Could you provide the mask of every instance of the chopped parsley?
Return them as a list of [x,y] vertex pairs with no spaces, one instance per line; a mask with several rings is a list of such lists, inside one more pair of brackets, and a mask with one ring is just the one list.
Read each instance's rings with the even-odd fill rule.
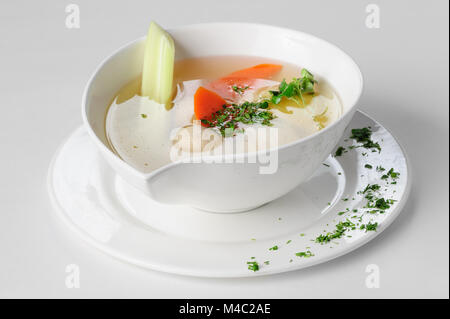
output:
[[367,149],[372,149],[372,151],[376,151],[377,149],[380,153],[381,152],[381,148],[378,142],[373,142],[371,139],[372,132],[370,127],[366,127],[364,128],[356,129],[352,129],[351,131],[352,135],[349,137],[355,140],[357,142],[362,144],[361,146]]
[[342,156],[344,152],[347,152],[345,148],[341,146],[339,146],[335,153],[335,157],[337,157]]
[[381,178],[382,179],[388,179],[389,177],[393,179],[393,180],[397,180],[395,179],[399,178],[400,174],[401,173],[395,172],[393,168],[391,168],[388,172],[388,173],[383,175]]
[[295,255],[299,257],[302,257],[307,258],[315,256],[310,250],[306,250],[308,251],[297,252]]
[[373,167],[372,165],[368,164],[367,165],[366,163],[365,168],[370,169],[374,168]]
[[249,86],[241,87],[239,87],[235,85],[232,86],[233,91],[239,94],[245,93],[243,92],[250,88]]
[[324,235],[322,234],[317,237],[315,241],[317,243],[324,244],[329,242],[334,239],[341,238],[345,233],[347,231],[356,229],[356,225],[349,220],[347,218],[346,221],[342,222],[343,221],[339,222],[336,226],[336,229],[332,232],[328,232],[328,233]]
[[381,187],[380,185],[376,184],[368,184],[362,193],[363,194],[365,194],[371,191],[376,191],[380,189]]
[[375,223],[369,222],[370,223],[363,225],[365,224],[361,225],[360,229],[364,229],[367,231],[365,232],[370,231],[376,231],[377,227],[378,227],[378,223],[376,221]]
[[349,137],[360,143],[363,143],[367,141],[368,140],[370,140],[372,132],[370,128],[369,127],[365,127],[365,128],[356,129],[352,129],[351,131],[352,135]]
[[141,117],[145,119],[146,117],[147,119],[147,114],[141,114]]
[[279,247],[276,245],[268,249],[271,251],[275,251],[278,250]]
[[378,198],[375,203],[375,207],[381,210],[385,210],[390,208],[391,204],[390,201],[387,201],[383,198]]
[[259,270],[259,266],[257,262],[255,261],[249,261],[251,262],[247,262],[248,268],[250,270],[255,272]]
[[269,106],[268,102],[245,102],[239,105],[238,104],[224,105],[222,109],[212,114],[210,121],[202,118],[201,122],[209,127],[214,127],[218,128],[222,135],[226,137],[235,135],[235,133],[240,132],[239,127],[239,123],[248,124],[252,124],[259,123],[268,126],[272,126],[271,122],[275,117],[272,112],[266,110]]
[[366,186],[366,188],[360,193],[365,194],[365,198],[368,202],[366,206],[364,207],[369,208],[375,208],[379,210],[373,210],[368,213],[373,213],[377,212],[384,213],[385,210],[389,209],[394,202],[394,200],[390,199],[386,200],[385,198],[379,197],[374,193],[380,190],[381,186],[377,184],[370,184]]

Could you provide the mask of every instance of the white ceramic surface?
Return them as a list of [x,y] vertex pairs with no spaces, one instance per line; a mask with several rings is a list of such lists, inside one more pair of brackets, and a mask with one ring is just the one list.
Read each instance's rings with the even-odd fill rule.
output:
[[[70,228],[77,232],[84,240],[110,255],[135,265],[165,272],[206,277],[239,277],[271,274],[299,269],[321,263],[345,254],[369,241],[384,230],[399,214],[408,196],[411,180],[408,164],[404,153],[392,135],[381,126],[358,111],[338,144],[343,146],[352,144],[352,140],[344,141],[350,134],[350,129],[371,126],[373,130],[373,140],[381,143],[382,153],[373,153],[363,148],[357,148],[337,158],[329,157],[325,163],[330,166],[321,165],[312,178],[285,196],[255,210],[238,214],[212,214],[185,206],[167,205],[156,202],[126,182],[108,166],[84,128],[79,129],[68,138],[55,157],[49,172],[49,193],[59,214]],[[381,187],[383,196],[395,199],[395,203],[383,214],[365,214],[364,223],[370,221],[380,223],[376,232],[366,232],[358,229],[348,234],[353,237],[344,237],[325,245],[314,243],[314,239],[323,232],[332,230],[339,221],[349,218],[349,214],[337,215],[347,208],[360,210],[365,204],[363,197],[357,193],[370,183],[386,184],[380,180],[381,174],[374,169],[378,164],[388,169],[392,167],[401,174],[397,184]],[[257,272],[248,271],[246,262],[256,260],[262,268]],[[296,257],[295,252],[310,250],[315,256],[308,258]],[[274,245],[281,247],[276,251],[268,251]],[[370,170],[364,167],[368,163],[374,167]],[[263,264],[268,260],[270,265]]]
[[124,84],[138,76],[141,71],[144,45],[144,37],[125,46],[103,61],[87,84],[82,103],[82,115],[88,133],[111,167],[124,179],[160,203],[188,205],[210,211],[221,212],[233,212],[246,210],[269,202],[286,194],[310,177],[327,157],[335,146],[356,110],[356,104],[362,92],[362,78],[359,68],[349,56],[332,44],[307,34],[292,30],[265,25],[234,23],[213,23],[187,26],[169,30],[175,41],[177,59],[192,57],[222,55],[236,55],[259,56],[280,60],[306,67],[319,78],[324,78],[334,87],[341,99],[343,106],[343,115],[339,120],[317,133],[297,142],[282,146],[278,150],[278,169],[275,174],[259,174],[260,164],[244,163],[240,164],[172,163],[148,174],[138,171],[117,157],[108,147],[105,136],[104,122],[106,110],[112,97]]

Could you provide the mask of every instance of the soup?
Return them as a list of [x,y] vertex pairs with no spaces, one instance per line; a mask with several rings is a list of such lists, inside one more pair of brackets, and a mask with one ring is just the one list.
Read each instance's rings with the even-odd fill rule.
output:
[[[312,74],[296,65],[262,58],[239,56],[224,56],[222,57],[206,57],[180,60],[175,63],[173,76],[174,94],[172,101],[166,105],[159,104],[141,95],[141,76],[127,84],[114,95],[106,116],[106,134],[110,146],[119,157],[141,171],[149,172],[170,163],[173,159],[174,150],[183,156],[206,153],[221,154],[245,152],[273,147],[266,139],[262,144],[258,139],[249,138],[249,131],[258,129],[257,133],[276,129],[276,147],[290,143],[315,133],[334,122],[341,116],[342,108],[339,98],[331,86],[323,79],[315,79]],[[200,143],[195,143],[196,130],[200,132],[201,139]],[[244,145],[239,150],[235,145]]]

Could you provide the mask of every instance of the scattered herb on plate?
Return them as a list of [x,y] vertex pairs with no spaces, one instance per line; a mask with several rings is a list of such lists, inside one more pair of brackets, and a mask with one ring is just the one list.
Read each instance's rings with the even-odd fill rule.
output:
[[353,134],[349,137],[355,140],[357,142],[363,144],[359,146],[361,146],[367,149],[371,149],[372,151],[376,151],[381,152],[381,148],[378,142],[373,142],[371,138],[372,134],[372,131],[370,127],[365,127],[363,128],[352,129],[351,132]]
[[255,272],[259,270],[259,266],[257,262],[255,261],[249,261],[248,263],[247,261],[248,269]]
[[380,178],[383,179],[388,179],[389,177],[393,180],[395,180],[399,178],[400,174],[401,173],[395,172],[393,168],[392,168],[388,171],[389,172],[385,174]]
[[352,230],[356,229],[356,225],[352,222],[350,220],[346,219],[346,221],[342,221],[340,222],[336,225],[336,229],[332,232],[328,232],[327,234],[323,235],[324,234],[319,235],[316,239],[316,243],[324,244],[329,242],[334,239],[341,238],[348,230]]
[[375,223],[369,222],[369,223],[361,225],[360,229],[365,229],[367,233],[367,231],[376,231],[377,227],[378,227],[378,223],[376,221]]
[[299,257],[302,257],[307,258],[315,256],[310,250],[306,250],[308,251],[297,252],[295,255]]
[[345,153],[347,152],[345,148],[341,146],[339,146],[336,151],[334,156],[337,157],[342,156],[344,152]]

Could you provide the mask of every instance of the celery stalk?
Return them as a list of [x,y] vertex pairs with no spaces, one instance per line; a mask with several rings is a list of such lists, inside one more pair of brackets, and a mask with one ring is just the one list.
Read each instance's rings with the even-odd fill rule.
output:
[[148,33],[145,48],[141,92],[142,96],[146,96],[160,104],[167,104],[171,99],[173,84],[173,76],[175,52],[174,42],[170,35],[157,24],[153,22],[151,22]]

